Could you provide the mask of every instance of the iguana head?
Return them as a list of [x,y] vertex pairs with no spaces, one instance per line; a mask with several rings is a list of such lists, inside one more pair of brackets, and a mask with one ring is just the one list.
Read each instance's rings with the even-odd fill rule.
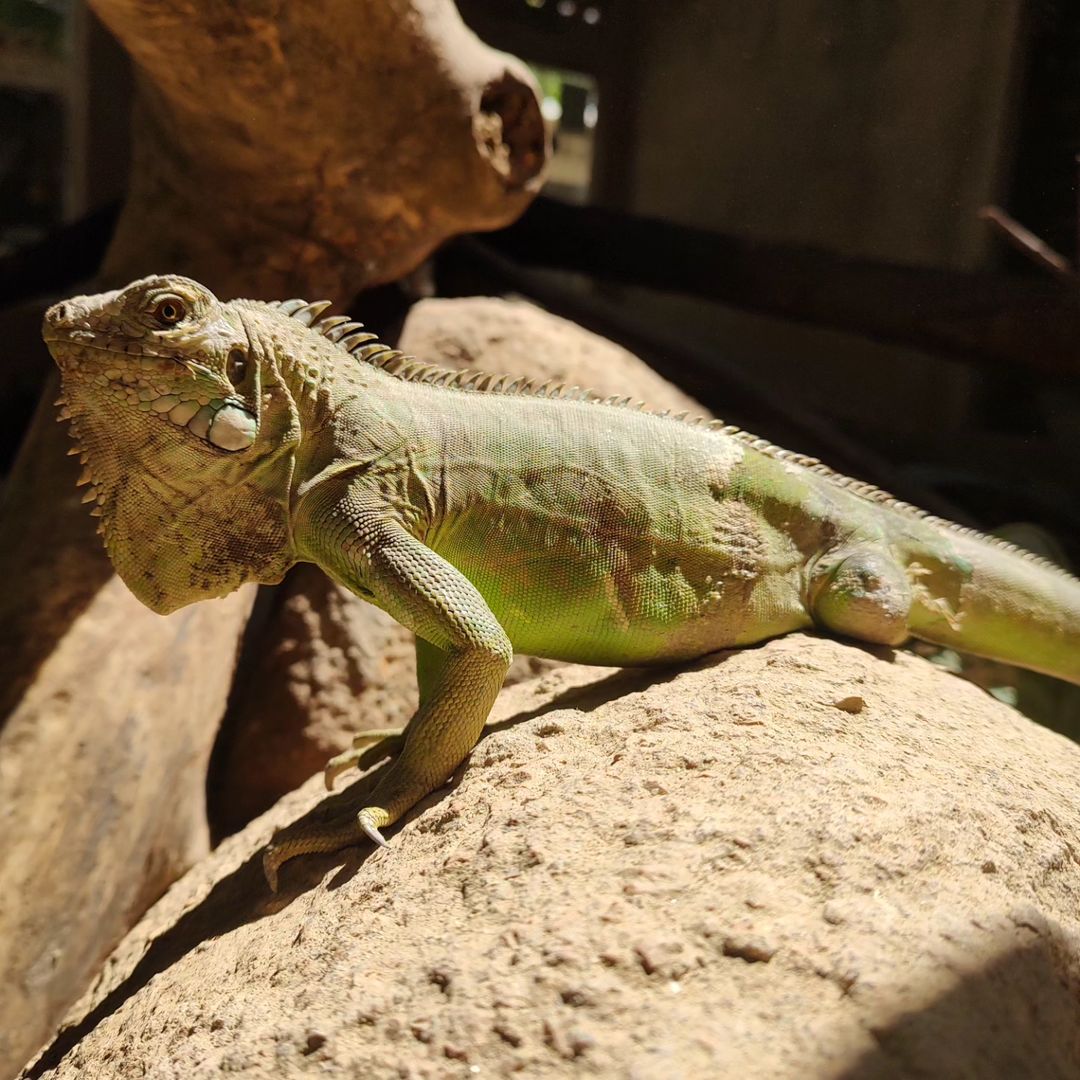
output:
[[253,301],[221,302],[201,284],[179,276],[155,276],[138,281],[121,290],[71,299],[51,307],[44,317],[43,335],[62,373],[61,402],[85,467],[83,480],[91,484],[87,502],[94,502],[109,555],[122,578],[144,603],[162,614],[199,599],[224,595],[246,580],[276,581],[291,563],[288,512],[293,455],[301,434],[295,401],[282,374],[282,359],[304,328]]

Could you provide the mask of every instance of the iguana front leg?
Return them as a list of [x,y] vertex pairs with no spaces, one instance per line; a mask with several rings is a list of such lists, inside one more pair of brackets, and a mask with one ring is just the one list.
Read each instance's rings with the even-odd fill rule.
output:
[[[332,790],[338,776],[354,767],[365,769],[388,757],[400,753],[408,726],[395,727],[366,729],[356,733],[352,740],[352,747],[330,759],[324,770],[324,780],[327,790]],[[419,695],[419,703],[422,707],[431,696],[440,678],[447,659],[447,654],[418,636],[415,640],[416,666]]]
[[401,754],[394,760],[351,829],[332,827],[304,832],[271,847],[264,858],[264,869],[273,888],[279,867],[288,859],[303,853],[335,850],[366,837],[385,847],[381,830],[395,821],[418,801],[448,779],[478,739],[513,656],[509,639],[479,592],[458,570],[386,516],[365,512],[346,501],[316,533],[318,541],[311,545],[314,558],[333,576],[392,615],[441,654],[441,662],[425,666],[420,707],[408,725]]

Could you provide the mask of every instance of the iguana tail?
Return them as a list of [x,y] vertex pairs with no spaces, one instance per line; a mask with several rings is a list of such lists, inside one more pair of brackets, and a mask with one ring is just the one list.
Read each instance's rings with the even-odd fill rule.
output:
[[920,639],[1034,670],[1080,685],[1080,581],[1051,562],[990,539],[958,532],[951,544],[956,556],[946,561],[931,557],[913,558],[908,565],[914,593],[909,623],[912,634]]

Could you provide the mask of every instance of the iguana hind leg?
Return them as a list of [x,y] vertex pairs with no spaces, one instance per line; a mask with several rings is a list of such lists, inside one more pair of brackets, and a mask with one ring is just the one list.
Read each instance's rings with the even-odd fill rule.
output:
[[877,644],[900,645],[910,636],[909,619],[912,600],[911,585],[906,571],[879,542],[867,542],[844,550],[829,558],[821,560],[812,570],[808,597],[811,614],[818,625],[834,633]]

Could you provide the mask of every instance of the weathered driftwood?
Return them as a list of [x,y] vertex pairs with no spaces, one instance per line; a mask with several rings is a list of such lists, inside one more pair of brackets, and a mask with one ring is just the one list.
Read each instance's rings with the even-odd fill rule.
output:
[[486,47],[465,27],[450,0],[326,0],[317,4],[292,4],[273,13],[253,2],[230,4],[94,0],[95,11],[132,54],[140,74],[131,193],[104,270],[123,276],[145,251],[149,235],[160,267],[190,274],[224,294],[276,298],[299,289],[331,299],[346,299],[365,286],[397,279],[452,233],[503,226],[519,214],[536,191],[545,159],[545,134],[533,80],[522,62]]
[[[293,5],[270,17],[256,4],[101,2],[94,6],[134,56],[140,72],[134,182],[101,279],[112,284],[165,269],[194,273],[226,295],[351,295],[362,286],[402,274],[451,232],[500,225],[523,209],[544,161],[544,139],[532,83],[519,63],[484,46],[465,30],[449,0]],[[0,811],[7,840],[0,848],[0,877],[6,884],[0,911],[0,1076],[10,1075],[42,1041],[127,928],[163,889],[208,849],[204,799],[206,764],[229,691],[252,591],[162,619],[141,608],[112,574],[75,487],[77,459],[64,456],[69,440],[53,418],[52,391],[40,408],[9,481],[0,533],[0,633],[0,685],[6,721],[0,735]]]

